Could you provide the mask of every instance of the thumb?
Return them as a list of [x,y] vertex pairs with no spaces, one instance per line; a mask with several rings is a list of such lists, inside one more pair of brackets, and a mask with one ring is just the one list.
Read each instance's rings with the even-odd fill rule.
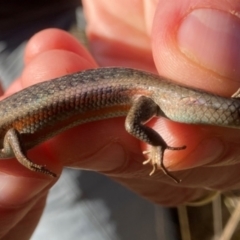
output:
[[157,68],[159,73],[184,84],[210,91],[221,95],[230,96],[238,89],[240,72],[239,64],[240,60],[240,49],[239,45],[240,35],[240,24],[239,19],[235,14],[238,10],[240,6],[240,1],[208,0],[204,1],[200,0],[184,0],[180,1],[166,0],[161,0],[158,4],[153,25],[153,52]]

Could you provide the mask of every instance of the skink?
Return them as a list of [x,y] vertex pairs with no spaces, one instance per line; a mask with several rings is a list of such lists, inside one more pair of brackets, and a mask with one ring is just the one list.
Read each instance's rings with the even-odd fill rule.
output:
[[144,164],[150,163],[153,167],[151,174],[157,169],[162,169],[162,171],[176,182],[181,182],[164,167],[164,153],[166,149],[175,150],[182,150],[186,146],[176,147],[168,146],[162,137],[155,131],[143,124],[155,116],[162,116],[174,121],[192,124],[205,124],[240,128],[240,101],[237,94],[232,98],[225,98],[202,91],[178,85],[154,74],[128,68],[98,68],[68,75],[34,85],[14,94],[0,102],[0,142],[1,146],[0,159],[16,157],[21,164],[33,171],[41,172],[54,177],[57,175],[44,166],[35,163],[27,158],[26,154],[28,150],[65,130],[77,125],[108,118],[126,116],[125,125],[126,130],[133,136],[150,145],[150,150],[143,153],[149,155]]

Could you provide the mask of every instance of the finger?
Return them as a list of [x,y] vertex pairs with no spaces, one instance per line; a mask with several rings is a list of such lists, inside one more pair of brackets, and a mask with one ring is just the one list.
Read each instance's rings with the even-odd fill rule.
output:
[[[152,54],[150,36],[150,30],[146,28],[146,25],[150,25],[152,17],[151,12],[154,11],[154,1],[146,1],[147,8],[144,6],[143,1],[129,1],[125,0],[121,1],[112,1],[102,0],[98,1],[91,0],[87,1],[83,1],[84,11],[87,21],[87,31],[90,49],[100,66],[124,66],[143,69],[151,71],[156,71],[153,61]],[[146,23],[145,14],[148,15]]]
[[[32,37],[29,41],[26,47],[25,52],[25,62],[26,68],[31,69],[31,76],[33,74],[37,76],[37,78],[32,78],[27,76],[23,76],[23,82],[21,81],[22,77],[18,78],[8,89],[5,94],[10,95],[17,91],[21,90],[24,87],[55,77],[60,76],[83,69],[86,69],[90,67],[93,68],[97,66],[95,61],[89,53],[76,39],[66,32],[59,29],[48,29],[39,32]],[[71,53],[76,56],[72,58],[72,59],[68,59],[66,55],[62,54],[59,60],[66,63],[66,68],[60,68],[58,62],[51,62],[51,53],[48,52],[53,50],[66,51]],[[39,57],[43,52],[49,56],[45,58],[40,56],[43,59],[48,61],[49,66],[53,67],[59,73],[51,75],[51,71],[47,68],[47,64],[39,66],[46,69],[40,69],[33,61],[35,57]],[[72,61],[68,64],[68,60]],[[36,64],[38,61],[36,59]],[[43,74],[43,77],[40,75]]]
[[145,197],[155,203],[167,206],[175,206],[183,204],[199,199],[203,198],[209,194],[209,190],[218,191],[226,191],[239,189],[240,184],[239,181],[239,176],[240,170],[239,165],[232,166],[218,167],[214,169],[202,167],[193,169],[189,171],[182,171],[180,175],[183,180],[180,185],[174,185],[174,183],[168,182],[164,180],[158,181],[160,177],[159,175],[154,175],[150,178],[143,179],[141,175],[140,176],[133,176],[130,178],[125,175],[111,176],[116,180],[134,191],[139,194]]
[[[82,57],[80,52],[77,54],[71,51],[61,50],[49,49],[49,51],[45,51],[41,54],[40,52],[27,64],[19,81],[14,84],[8,93],[11,94],[15,91],[33,84],[49,79],[59,76],[69,74],[69,73],[78,71],[82,69],[91,68],[96,66],[95,63],[92,63],[91,60]],[[29,171],[16,162],[9,161],[5,160],[4,162],[2,159],[1,164],[2,169],[6,169],[15,174],[26,174],[31,177],[33,173]],[[50,159],[49,155],[46,156],[46,151],[40,151],[34,159],[36,163],[40,158],[39,164],[46,164],[45,158]],[[48,166],[51,170],[59,174],[61,166],[59,161],[52,159]],[[69,44],[73,43],[71,37],[68,42]],[[85,56],[85,49],[83,52],[83,56]],[[56,37],[60,37],[62,40],[61,36],[57,35]],[[42,37],[44,40],[44,33]],[[37,41],[41,41],[38,38]],[[34,44],[34,40],[32,43]]]
[[[16,209],[12,215],[8,216],[6,216],[6,219],[13,219],[18,216],[15,215],[16,211],[17,212],[22,215],[24,215],[24,217],[20,218],[18,217],[20,221],[16,224],[13,220],[11,223],[11,229],[4,228],[4,234],[0,235],[2,240],[3,239],[18,239],[19,237],[19,233],[21,233],[21,238],[24,239],[31,239],[31,237],[37,225],[38,224],[43,211],[44,205],[45,207],[46,196],[42,197],[40,200],[32,202],[28,202],[27,207],[20,206],[21,210],[17,208]],[[12,210],[10,208],[9,212]],[[3,226],[7,226],[5,225],[0,225]]]
[[203,89],[226,96],[230,96],[236,91],[239,86],[238,70],[239,62],[239,35],[237,30],[240,26],[237,17],[232,13],[239,8],[239,1],[234,1],[230,2],[226,1],[202,1],[198,0],[194,1],[185,0],[180,2],[172,1],[160,1],[156,11],[153,27],[153,51],[154,57],[159,73],[184,84]]
[[130,179],[119,176],[113,178],[122,184],[131,189],[138,194],[157,204],[168,206],[175,206],[187,203],[196,199],[200,199],[202,197],[207,195],[207,191],[203,189],[199,188],[188,188],[181,184],[176,187],[171,184],[161,182],[157,182],[151,178],[147,179],[142,179],[137,177],[133,177]]
[[[64,75],[84,69],[93,67],[93,64],[89,62],[80,56],[72,52],[61,50],[48,50],[50,51],[45,51],[41,54],[39,53],[25,68],[21,77],[21,81],[23,88],[33,84],[46,80],[60,76]],[[61,164],[59,160],[53,157],[51,157],[51,153],[47,153],[47,149],[40,149],[34,151],[33,156],[34,162],[43,165],[47,165],[48,169],[56,173],[60,173]],[[24,168],[15,162],[11,164],[7,163],[7,161],[2,161],[1,164],[2,169],[6,168],[17,174],[18,170],[19,172],[32,176],[34,173]],[[31,160],[31,151],[29,151],[29,157]]]
[[239,179],[240,169],[240,163],[235,163],[237,164],[230,165],[210,167],[205,167],[205,166],[197,168],[194,168],[188,171],[183,171],[183,175],[185,175],[184,177],[183,186],[192,188],[194,187],[198,188],[202,188],[204,186],[205,189],[223,191],[221,192],[239,189],[240,185]]
[[[30,171],[19,164],[16,160],[12,161],[8,159],[0,161],[1,168],[0,175],[1,182],[0,195],[0,220],[1,224],[0,231],[0,239],[14,239],[18,237],[17,234],[21,229],[21,237],[25,239],[29,239],[38,222],[44,207],[48,189],[50,188],[57,179],[53,179],[41,174],[37,174]],[[45,159],[51,159],[51,158],[46,151],[42,151],[34,150],[34,161],[43,164]],[[53,159],[48,164],[49,169],[54,169],[55,173],[60,173],[61,169],[59,162]],[[12,91],[20,90],[22,86],[20,77],[18,81],[12,87]],[[31,84],[35,81],[31,82],[27,80],[25,83],[25,77],[23,77],[23,85]],[[30,160],[32,156],[30,152],[29,156]],[[37,77],[35,82],[40,81]],[[30,65],[28,69],[31,69]],[[27,225],[27,227],[22,227]]]
[[[0,177],[1,181],[0,200],[0,216],[1,214],[0,223],[0,239],[16,239],[12,237],[20,231],[13,231],[21,228],[21,238],[28,239],[32,234],[37,224],[38,223],[44,207],[47,194],[47,189],[51,187],[51,183],[47,180],[32,178],[31,179],[24,177],[18,177],[4,173],[1,170]],[[22,227],[27,225],[27,227]]]
[[30,62],[28,64],[23,71],[21,78],[22,84],[24,87],[44,81],[59,77],[65,75],[75,72],[95,67],[92,62],[89,61],[83,57],[71,52],[63,50],[58,50],[52,49],[54,50],[44,51],[43,53],[39,54]]
[[85,48],[82,44],[78,44],[80,42],[71,35],[65,31],[58,29],[47,29],[39,32],[34,35],[29,41],[26,47],[25,52],[25,63],[27,64],[34,58],[39,54],[41,54],[44,52],[51,50],[63,50],[71,52],[76,54],[80,56],[88,61],[92,63],[92,65],[96,65],[95,61],[91,55]]

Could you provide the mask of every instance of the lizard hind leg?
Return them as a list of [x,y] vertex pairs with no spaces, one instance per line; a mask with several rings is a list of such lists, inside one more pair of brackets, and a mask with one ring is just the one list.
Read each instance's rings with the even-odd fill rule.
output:
[[0,154],[0,158],[7,158],[16,157],[19,163],[20,163],[27,168],[32,171],[44,173],[44,174],[52,176],[52,177],[56,177],[57,175],[46,168],[45,166],[36,164],[26,157],[26,156],[25,152],[21,145],[21,141],[19,135],[19,134],[14,128],[8,130],[4,138],[3,147]]
[[156,103],[149,97],[142,96],[135,100],[132,106],[129,111],[125,121],[125,127],[128,132],[135,137],[146,143],[150,145],[150,151],[143,152],[143,154],[147,154],[149,158],[142,164],[152,164],[153,168],[150,174],[151,176],[155,171],[157,169],[161,169],[165,174],[179,184],[180,180],[173,176],[166,168],[164,164],[164,153],[166,149],[171,150],[181,150],[186,148],[185,146],[179,147],[172,147],[168,146],[164,139],[162,138],[160,134],[153,129],[144,124],[155,116],[164,116],[164,114],[161,110],[157,103]]

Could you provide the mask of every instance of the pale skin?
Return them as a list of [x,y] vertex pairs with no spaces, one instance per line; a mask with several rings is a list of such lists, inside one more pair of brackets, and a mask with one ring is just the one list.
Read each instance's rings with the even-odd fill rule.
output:
[[[211,57],[217,51],[225,55],[223,51],[232,52],[227,48],[220,48],[216,39],[211,38],[210,50],[199,49],[204,33],[196,28],[196,38],[193,43],[190,38],[186,40],[193,48],[187,48],[178,31],[181,20],[192,10],[206,7],[219,10],[223,13],[239,9],[240,1],[231,1],[231,7],[227,1],[204,1],[200,0],[168,1],[133,1],[128,1],[86,0],[84,5],[89,25],[88,31],[92,52],[92,56],[71,36],[63,31],[51,29],[40,32],[29,41],[25,53],[25,67],[21,75],[6,92],[3,97],[11,94],[35,83],[85,69],[93,68],[97,66],[95,58],[100,66],[127,66],[156,72],[177,82],[206,90],[225,96],[230,96],[240,87],[239,78],[240,73],[234,66],[239,64],[237,57],[216,57],[216,61],[211,61]],[[29,157],[39,164],[45,164],[54,172],[60,174],[63,166],[73,166],[80,169],[89,169],[95,171],[102,172],[120,182],[140,195],[155,203],[173,206],[194,200],[207,194],[205,188],[216,190],[223,190],[236,189],[240,187],[239,177],[240,173],[240,135],[238,130],[216,127],[187,125],[171,122],[164,119],[155,119],[147,124],[161,133],[166,142],[172,146],[186,145],[187,149],[182,151],[166,152],[165,165],[173,171],[184,171],[174,174],[183,180],[181,184],[176,184],[160,172],[149,176],[150,166],[141,165],[145,158],[141,152],[147,150],[147,146],[130,136],[124,129],[124,118],[119,118],[83,125],[68,131],[37,147],[29,152]],[[48,191],[55,182],[53,178],[37,173],[31,172],[23,167],[16,161],[5,160],[0,162],[0,180],[1,184],[0,201],[0,239],[16,239],[21,232],[22,239],[28,239],[34,230],[41,215]],[[128,21],[127,16],[136,16]]]

